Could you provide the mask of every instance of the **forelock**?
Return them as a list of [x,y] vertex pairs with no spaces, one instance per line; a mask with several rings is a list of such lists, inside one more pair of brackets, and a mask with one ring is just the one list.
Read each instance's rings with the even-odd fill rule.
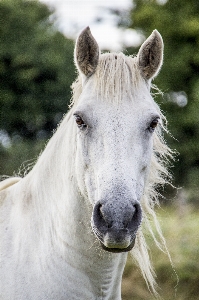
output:
[[[124,96],[126,95],[130,98],[136,94],[144,83],[145,86],[146,84],[145,80],[142,77],[139,70],[137,62],[137,57],[126,56],[122,53],[105,53],[100,55],[99,62],[95,72],[92,77],[94,84],[94,89],[96,93],[96,96],[107,101],[117,102],[121,102]],[[77,103],[82,91],[81,76],[79,76],[72,86],[73,90],[73,95],[72,104]]]

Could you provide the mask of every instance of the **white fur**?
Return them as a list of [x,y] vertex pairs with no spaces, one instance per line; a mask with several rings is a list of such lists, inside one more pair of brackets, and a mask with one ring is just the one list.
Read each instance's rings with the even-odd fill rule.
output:
[[[124,181],[131,192],[141,203],[143,211],[143,221],[152,233],[152,228],[148,220],[153,218],[160,237],[160,242],[156,242],[164,246],[164,241],[155,216],[154,207],[158,200],[158,194],[155,189],[157,185],[166,183],[168,175],[165,165],[167,158],[171,154],[162,137],[163,120],[154,133],[146,136],[143,132],[147,129],[147,125],[152,116],[161,115],[160,110],[153,100],[150,94],[149,86],[141,76],[138,68],[136,58],[127,57],[122,54],[105,54],[100,56],[100,60],[96,71],[82,86],[80,77],[73,86],[74,95],[72,107],[60,125],[32,170],[25,177],[15,184],[0,192],[0,203],[1,207],[0,218],[1,256],[0,269],[0,299],[7,300],[44,300],[103,299],[116,300],[121,299],[121,279],[126,260],[127,253],[112,254],[102,250],[98,240],[92,232],[90,223],[93,206],[101,195],[111,193],[114,182]],[[139,265],[144,276],[150,288],[155,292],[155,281],[141,227],[138,232],[132,254]],[[77,128],[73,115],[77,111],[84,114],[88,127],[87,132],[83,132]]]

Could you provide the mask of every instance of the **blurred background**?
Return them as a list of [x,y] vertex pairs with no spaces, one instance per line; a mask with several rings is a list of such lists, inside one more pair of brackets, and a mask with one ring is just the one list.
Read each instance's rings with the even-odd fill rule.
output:
[[[137,53],[140,45],[151,33],[155,28],[161,33],[165,45],[164,64],[160,73],[154,82],[164,94],[154,96],[167,118],[170,133],[164,136],[171,148],[176,150],[175,161],[172,161],[170,170],[173,176],[173,187],[167,187],[162,192],[161,207],[158,211],[159,218],[168,246],[173,261],[174,267],[172,267],[166,254],[160,252],[148,237],[148,242],[151,249],[150,255],[155,267],[160,294],[164,300],[192,300],[199,299],[199,137],[199,0],[120,0],[116,1],[108,0],[56,0],[29,1],[21,0],[0,0],[0,39],[1,43],[0,52],[0,174],[10,176],[18,174],[23,175],[34,162],[64,115],[67,111],[71,96],[71,91],[70,87],[76,76],[73,60],[74,41],[80,30],[89,25],[102,50],[107,51],[122,51],[129,55]],[[154,298],[147,290],[146,286],[138,270],[129,259],[123,278],[123,300],[149,300]]]

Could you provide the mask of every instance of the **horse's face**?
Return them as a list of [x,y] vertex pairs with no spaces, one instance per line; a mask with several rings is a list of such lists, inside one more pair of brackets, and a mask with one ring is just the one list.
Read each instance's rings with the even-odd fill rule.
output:
[[[119,104],[112,101],[105,101],[102,94],[96,94],[94,80],[94,76],[90,76],[83,84],[83,90],[74,113],[74,122],[77,127],[77,141],[76,166],[78,183],[81,193],[88,198],[93,206],[93,212],[91,221],[93,230],[105,250],[113,252],[129,251],[134,245],[136,233],[141,223],[142,215],[140,200],[143,193],[151,158],[153,143],[153,133],[160,118],[160,113],[151,96],[149,91],[148,82],[143,80],[141,89],[139,89],[139,93],[135,94],[129,98],[129,93],[124,94]],[[82,37],[87,36],[92,37],[88,29],[81,34],[80,40],[82,44]],[[93,60],[95,65],[96,56]],[[88,75],[85,70],[83,74]],[[95,43],[93,47],[97,47]]]
[[141,222],[141,210],[139,202],[143,192],[151,157],[153,140],[152,139],[154,129],[160,117],[159,113],[152,101],[143,102],[139,99],[135,102],[124,99],[120,105],[114,105],[98,99],[96,104],[96,97],[91,97],[88,102],[87,89],[91,89],[89,84],[84,91],[80,102],[74,113],[74,122],[76,122],[78,132],[77,137],[77,169],[79,173],[79,185],[82,192],[87,195],[94,208],[92,220],[93,230],[104,245],[108,248],[130,249],[132,247],[137,229]]

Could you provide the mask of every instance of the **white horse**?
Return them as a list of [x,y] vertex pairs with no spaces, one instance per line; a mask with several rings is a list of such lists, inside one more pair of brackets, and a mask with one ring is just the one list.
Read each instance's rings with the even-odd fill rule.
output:
[[151,290],[155,291],[153,271],[150,264],[141,224],[144,223],[158,243],[151,229],[148,216],[155,221],[160,236],[160,240],[164,245],[164,240],[159,229],[154,212],[154,204],[157,200],[156,186],[165,183],[167,174],[165,163],[170,152],[163,139],[161,133],[163,127],[162,116],[150,93],[151,80],[157,75],[162,64],[163,44],[160,34],[155,30],[141,47],[137,57],[128,57],[121,53],[112,53],[100,54],[98,45],[87,27],[78,37],[75,50],[75,62],[80,74],[73,86],[73,96],[72,107],[61,123],[32,170],[23,178],[12,178],[2,182],[0,186],[0,300],[68,300],[79,299],[86,300],[103,299],[116,300],[121,299],[121,282],[128,251],[132,252]]

